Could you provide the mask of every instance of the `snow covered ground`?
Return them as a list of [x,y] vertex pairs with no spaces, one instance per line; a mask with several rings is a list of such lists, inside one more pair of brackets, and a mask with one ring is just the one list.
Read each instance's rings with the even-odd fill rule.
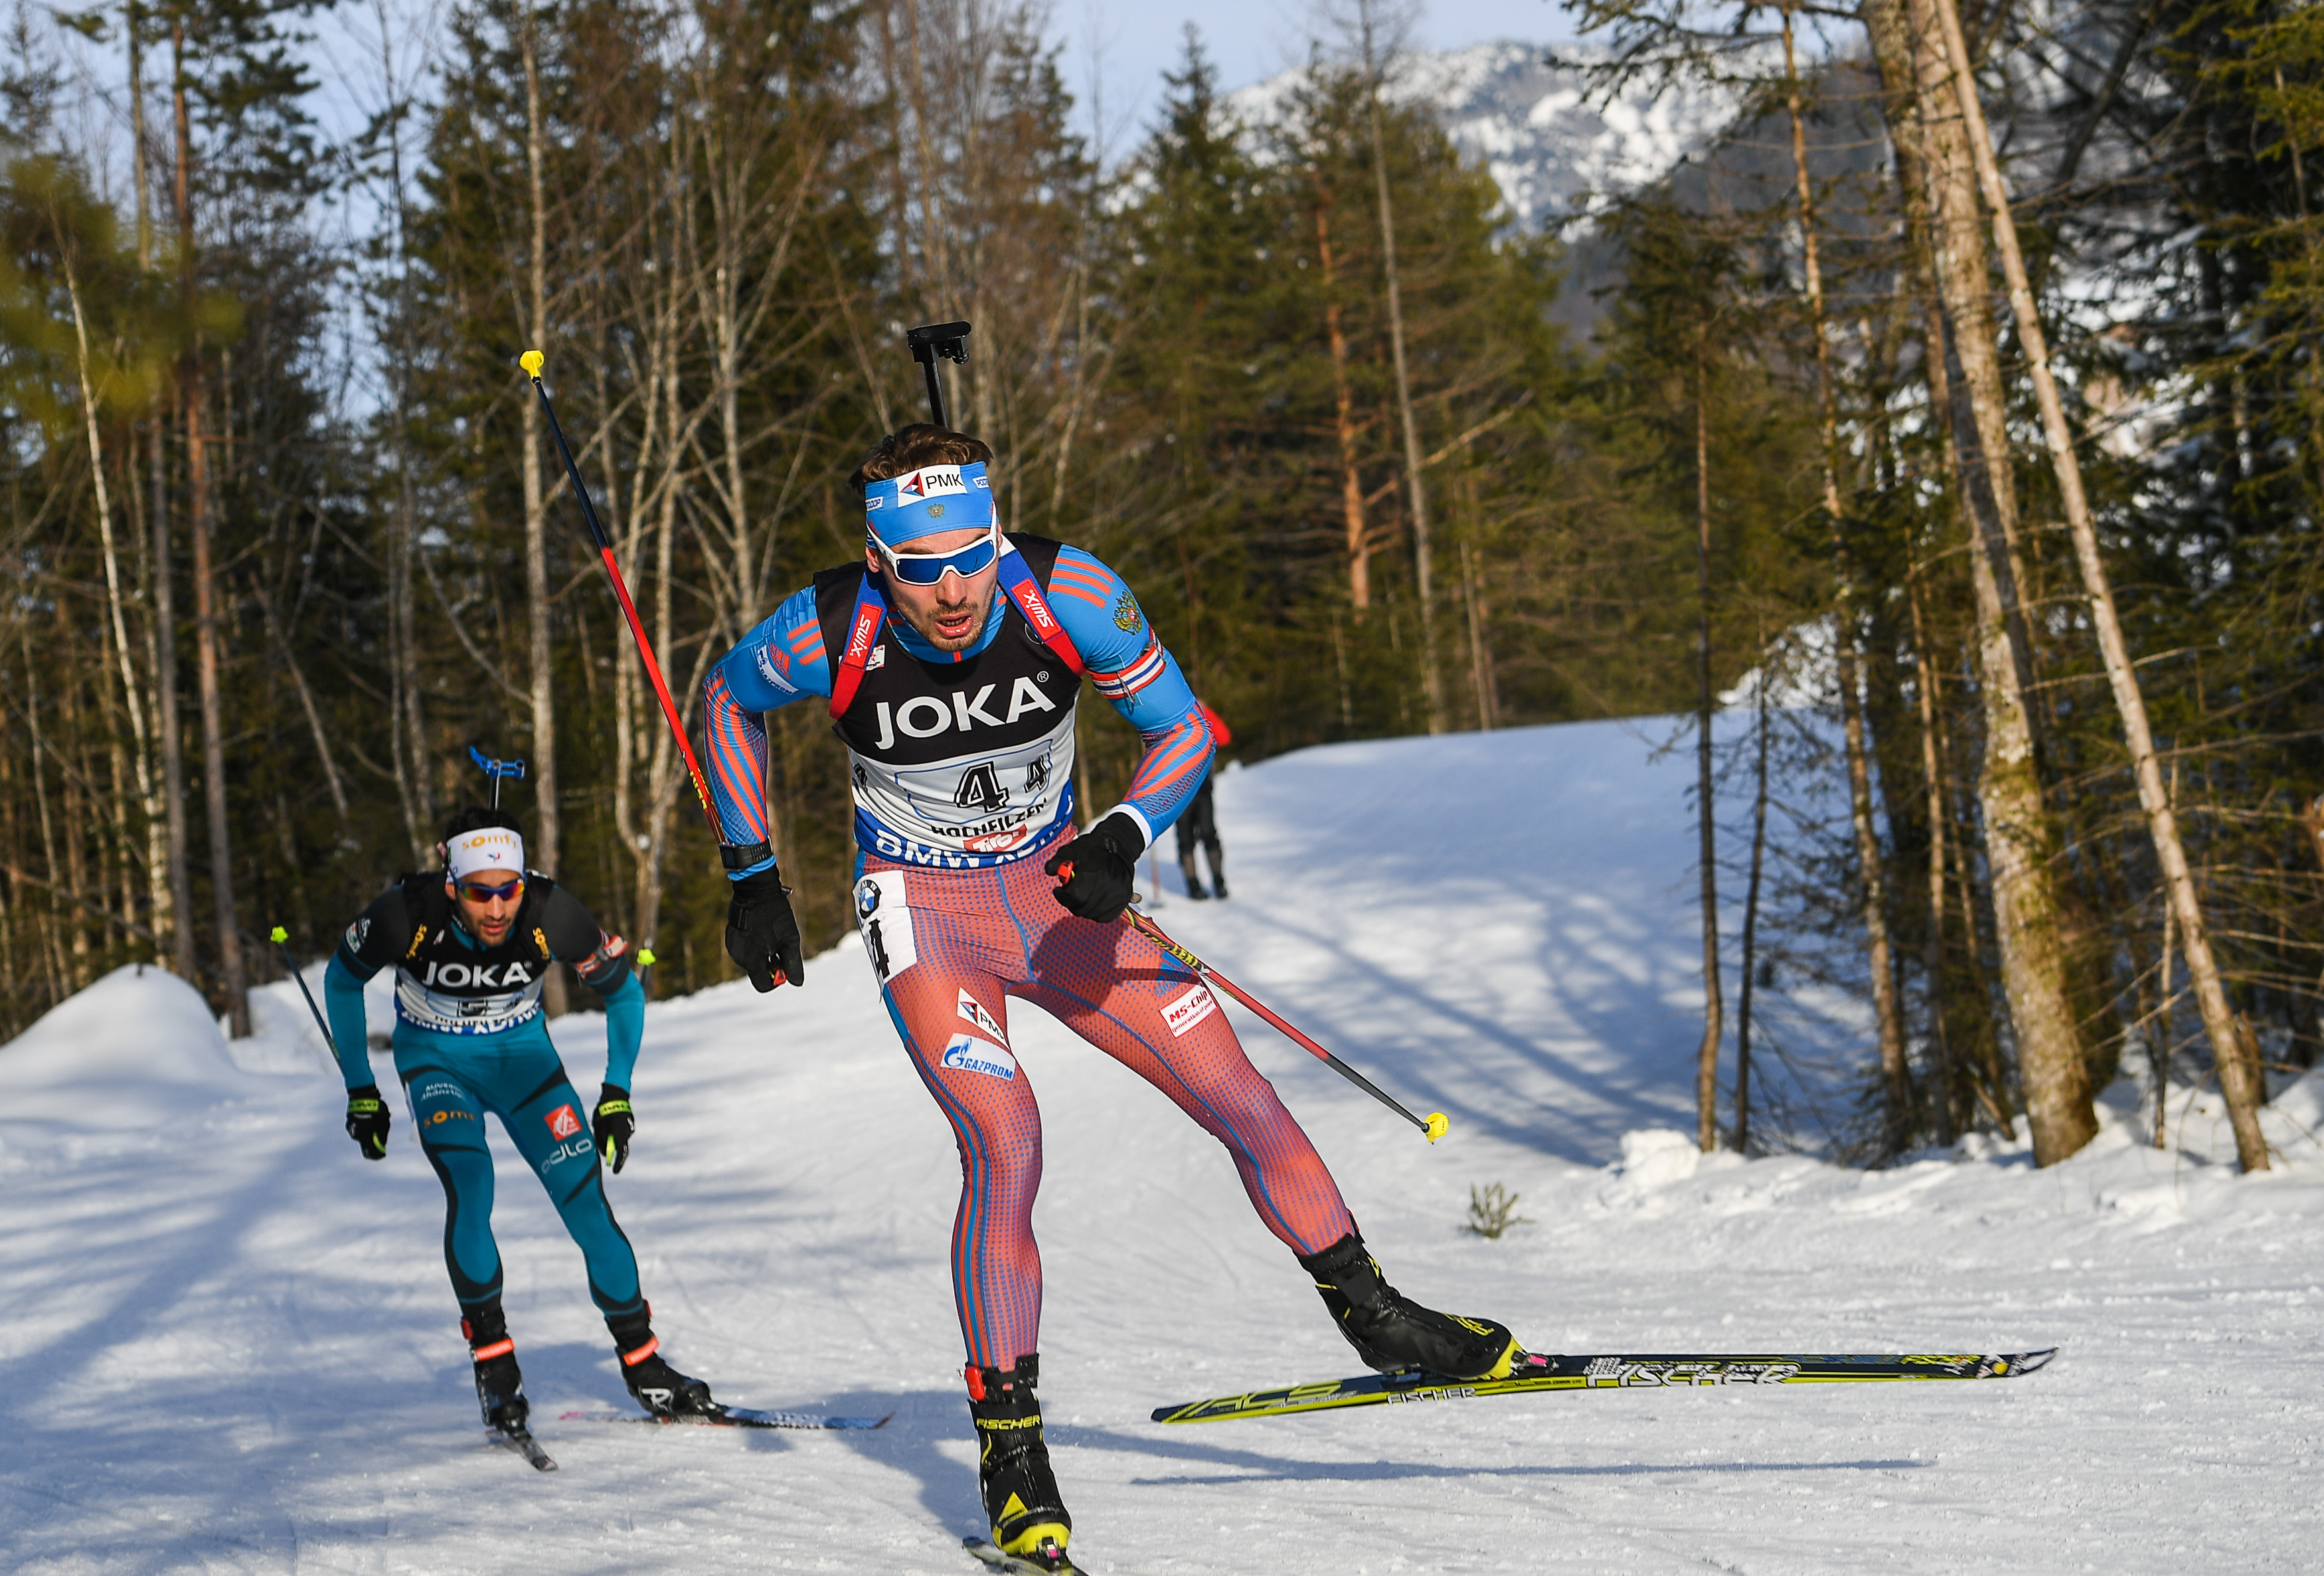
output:
[[[2324,1556],[2316,1498],[2324,1238],[2324,1093],[2297,1084],[2267,1118],[2282,1168],[2240,1180],[2222,1120],[2186,1090],[2185,1153],[2139,1147],[2125,1089],[2089,1152],[2045,1173],[1994,1147],[1868,1175],[1795,1158],[1703,1160],[1659,1129],[1689,1129],[1696,1000],[1684,757],[1650,762],[1646,727],[1609,723],[1322,748],[1225,776],[1218,797],[1235,899],[1195,907],[1168,877],[1160,922],[1415,1106],[1453,1118],[1437,1147],[1235,1009],[1249,1046],[1325,1152],[1393,1280],[1426,1301],[1506,1318],[1541,1350],[1997,1351],[2062,1344],[2047,1372],[1986,1385],[1603,1393],[1167,1429],[1145,1420],[1154,1405],[1351,1370],[1304,1277],[1250,1215],[1225,1159],[1154,1092],[1028,1009],[1010,1027],[1047,1109],[1045,1396],[1080,1552],[1095,1572],[2107,1571],[2316,1569]],[[895,1413],[877,1433],[769,1434],[559,1423],[560,1411],[627,1404],[573,1247],[505,1147],[498,1212],[512,1320],[553,1475],[483,1444],[440,1255],[440,1194],[401,1115],[386,1161],[365,1165],[340,1131],[340,1092],[289,982],[261,994],[261,1037],[228,1047],[189,991],[153,970],[106,979],[0,1051],[0,1561],[7,1571],[974,1571],[957,1543],[980,1522],[945,1257],[958,1178],[947,1127],[907,1068],[852,942],[771,1000],[736,985],[651,1009],[636,1087],[641,1133],[613,1194],[673,1359],[739,1404]],[[1514,1187],[1532,1223],[1489,1241],[1460,1231],[1472,1182]],[[595,1094],[597,1019],[557,1025],[579,1085]]]

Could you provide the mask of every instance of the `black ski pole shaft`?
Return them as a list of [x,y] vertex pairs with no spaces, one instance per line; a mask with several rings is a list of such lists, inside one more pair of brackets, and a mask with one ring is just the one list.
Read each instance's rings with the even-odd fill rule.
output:
[[948,427],[939,373],[933,358],[922,364],[932,422],[938,427]]
[[1220,988],[1354,1084],[1418,1129],[1432,1145],[1449,1129],[1449,1120],[1443,1112],[1433,1112],[1425,1119],[1416,1116],[1364,1076],[1164,933],[1148,917],[1132,908],[1124,913],[1132,927],[1206,982]]
[[622,576],[611,539],[601,524],[541,379],[545,358],[539,350],[530,350],[520,358],[548,419],[586,523],[633,636],[634,642],[655,690],[668,724],[687,766],[699,803],[715,835],[723,834],[707,783],[681,720],[660,667]]
[[272,928],[270,938],[278,948],[291,976],[297,982],[327,1046],[336,1060],[337,1055],[336,1044],[324,1016],[312,995],[295,960],[287,945],[287,930],[278,926]]

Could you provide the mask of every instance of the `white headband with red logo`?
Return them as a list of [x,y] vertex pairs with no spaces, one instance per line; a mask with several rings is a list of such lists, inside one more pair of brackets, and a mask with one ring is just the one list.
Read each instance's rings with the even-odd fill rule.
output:
[[447,845],[447,874],[456,882],[479,871],[503,870],[522,873],[524,867],[524,848],[521,834],[508,827],[486,827],[459,834],[449,839]]

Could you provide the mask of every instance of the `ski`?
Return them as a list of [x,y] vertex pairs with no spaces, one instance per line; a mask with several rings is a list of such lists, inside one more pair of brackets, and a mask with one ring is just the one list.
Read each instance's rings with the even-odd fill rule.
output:
[[796,1430],[868,1430],[881,1428],[894,1414],[877,1416],[849,1416],[796,1411],[762,1411],[715,1404],[711,1414],[672,1417],[625,1412],[573,1410],[560,1414],[559,1421],[675,1424]]
[[1971,1380],[2015,1377],[2041,1369],[2056,1355],[2057,1348],[2010,1354],[1886,1354],[1773,1356],[1714,1354],[1550,1356],[1521,1352],[1508,1378],[1459,1381],[1414,1369],[1223,1396],[1153,1409],[1153,1421],[1176,1424],[1260,1417],[1365,1405],[1471,1399],[1495,1396],[1638,1387]]
[[984,1537],[970,1536],[964,1539],[964,1547],[990,1568],[1014,1576],[1090,1576],[1084,1568],[1071,1562],[1070,1558],[1062,1566],[1050,1566],[1031,1562],[1006,1553]]
[[550,1458],[529,1430],[521,1427],[512,1430],[494,1428],[487,1431],[486,1437],[491,1443],[520,1454],[536,1470],[545,1472],[558,1470],[558,1463]]

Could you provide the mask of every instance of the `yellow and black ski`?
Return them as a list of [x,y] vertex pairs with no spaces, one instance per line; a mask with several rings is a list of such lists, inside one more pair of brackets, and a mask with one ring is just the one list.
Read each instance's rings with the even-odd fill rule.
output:
[[1154,1409],[1153,1421],[1176,1424],[1251,1418],[1367,1405],[1446,1401],[1551,1392],[1679,1387],[1806,1385],[1840,1383],[1954,1381],[2015,1377],[2040,1369],[2056,1355],[2057,1348],[2012,1354],[1885,1354],[1794,1355],[1683,1354],[1553,1356],[1520,1352],[1508,1378],[1460,1381],[1414,1369],[1223,1396]]

